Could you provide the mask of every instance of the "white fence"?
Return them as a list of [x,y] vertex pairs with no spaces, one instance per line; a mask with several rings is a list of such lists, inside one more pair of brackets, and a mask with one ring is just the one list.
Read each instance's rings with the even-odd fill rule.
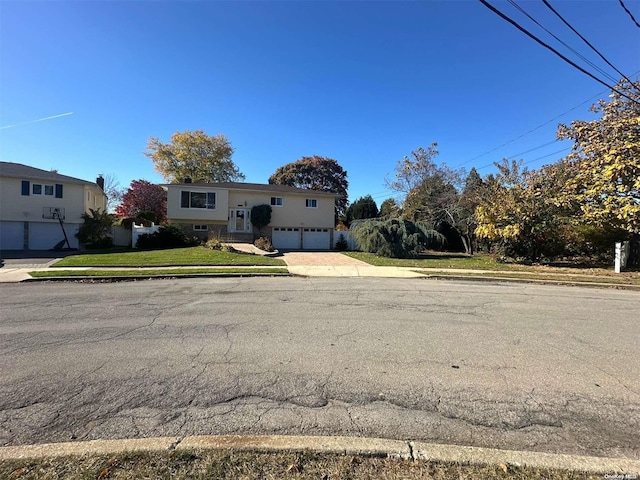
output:
[[350,231],[334,231],[333,242],[334,240],[334,248],[340,240],[341,236],[347,241],[348,250],[357,250],[359,249],[358,245],[355,240],[352,236]]
[[121,226],[112,226],[112,237],[114,246],[122,246],[127,247],[131,245],[131,241],[132,237],[131,231]]
[[151,234],[157,232],[161,227],[152,223],[150,227],[146,227],[142,225],[136,225],[135,222],[132,226],[132,232],[131,230],[132,238],[131,236],[132,242],[131,244],[135,249],[139,236],[145,234]]

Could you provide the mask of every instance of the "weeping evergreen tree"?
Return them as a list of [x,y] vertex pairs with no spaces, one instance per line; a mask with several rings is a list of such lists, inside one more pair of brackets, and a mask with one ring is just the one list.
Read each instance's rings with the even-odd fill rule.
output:
[[424,250],[442,247],[444,236],[422,222],[415,222],[405,218],[392,218],[385,220],[378,220],[372,219],[363,221],[350,229],[353,237],[363,251],[386,257],[403,258],[414,257]]

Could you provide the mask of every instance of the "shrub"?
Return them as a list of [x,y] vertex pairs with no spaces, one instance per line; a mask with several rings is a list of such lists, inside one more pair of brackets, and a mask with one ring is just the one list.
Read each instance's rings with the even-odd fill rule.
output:
[[221,249],[221,251],[229,253],[244,253],[237,250],[231,245],[229,244],[222,244]]
[[197,237],[190,235],[183,231],[180,227],[172,225],[160,226],[158,231],[152,234],[144,234],[139,237],[136,246],[137,248],[150,250],[159,249],[164,249],[195,246],[199,245],[200,241]]
[[214,250],[221,250],[223,245],[220,238],[219,233],[220,232],[216,232],[214,233],[210,233],[206,242],[205,243],[205,247]]
[[266,227],[271,221],[272,211],[272,207],[267,204],[260,204],[252,207],[250,215],[250,220],[253,226],[257,228],[261,234],[262,228]]
[[355,240],[363,251],[387,257],[404,258],[417,256],[421,252],[428,248],[439,248],[445,239],[441,234],[420,222],[414,222],[405,218],[393,218],[386,220],[366,220],[352,228],[352,234]]
[[86,248],[92,248],[97,249],[108,248],[112,246],[111,229],[115,217],[107,212],[101,212],[100,209],[94,210],[90,208],[90,214],[84,213],[82,217],[84,221],[75,235],[81,243],[85,244]]
[[266,237],[259,237],[254,243],[255,246],[261,250],[268,252],[272,252],[276,250],[272,246],[270,239]]
[[348,243],[343,233],[340,233],[340,234],[337,241],[335,246],[337,250],[342,251],[346,251],[348,248]]

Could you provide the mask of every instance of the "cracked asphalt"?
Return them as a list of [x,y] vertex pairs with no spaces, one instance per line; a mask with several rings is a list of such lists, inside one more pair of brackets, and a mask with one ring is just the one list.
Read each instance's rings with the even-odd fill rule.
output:
[[159,280],[102,284],[82,283],[0,284],[0,445],[137,437],[208,434],[284,434],[368,436],[500,448],[640,459],[640,323],[640,295],[634,291],[525,284],[492,284],[422,279],[344,278],[293,278],[226,278]]

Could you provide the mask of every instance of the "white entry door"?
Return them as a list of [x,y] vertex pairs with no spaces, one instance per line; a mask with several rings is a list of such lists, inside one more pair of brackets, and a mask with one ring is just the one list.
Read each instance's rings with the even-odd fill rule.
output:
[[232,208],[229,214],[229,232],[251,232],[250,213],[250,209]]

